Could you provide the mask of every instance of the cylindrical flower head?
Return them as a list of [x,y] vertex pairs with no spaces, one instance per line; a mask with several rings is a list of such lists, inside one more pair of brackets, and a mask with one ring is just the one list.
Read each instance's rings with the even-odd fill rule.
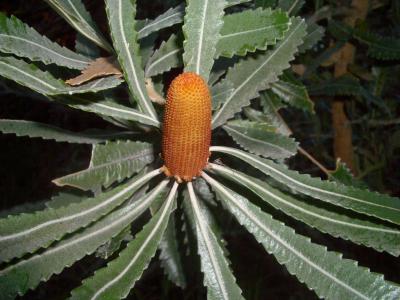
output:
[[165,172],[169,176],[174,176],[185,181],[191,181],[193,177],[200,175],[201,170],[206,166],[209,156],[209,150],[211,135],[211,96],[206,82],[198,75],[194,73],[189,72],[178,75],[172,82],[168,90],[163,125],[163,138],[162,142],[164,163],[166,168]]

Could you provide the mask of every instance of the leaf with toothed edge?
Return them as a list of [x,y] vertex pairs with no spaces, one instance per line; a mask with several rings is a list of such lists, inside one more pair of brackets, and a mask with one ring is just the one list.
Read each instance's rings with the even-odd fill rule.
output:
[[[83,144],[92,144],[101,143],[113,138],[113,133],[106,133],[102,135],[98,134],[93,134],[82,132],[74,132],[60,128],[55,126],[33,121],[20,120],[0,119],[0,131],[4,134],[14,134],[19,137],[41,138],[47,140],[53,140],[59,142],[63,142]],[[121,133],[116,133],[114,134],[123,134]]]
[[115,46],[119,62],[124,72],[125,81],[127,82],[130,92],[137,102],[144,113],[157,121],[158,117],[152,103],[148,95],[147,95],[141,58],[139,54],[139,45],[137,42],[137,37],[138,35],[135,29],[136,1],[131,0],[127,1],[117,0],[106,0],[106,10],[114,46]]
[[303,40],[303,44],[299,47],[299,53],[303,53],[315,46],[324,36],[325,32],[325,29],[321,26],[320,26],[315,23],[308,23],[307,26],[307,34],[304,38]]
[[177,190],[178,184],[175,182],[168,196],[163,205],[159,210],[135,237],[133,241],[129,242],[125,249],[119,253],[118,257],[107,264],[107,266],[95,272],[93,276],[83,281],[81,286],[72,291],[70,299],[121,299],[125,298],[138,280],[154,255],[158,245],[167,226],[170,215],[174,208],[175,198]]
[[73,27],[84,36],[88,39],[109,52],[113,52],[112,48],[107,41],[103,36],[83,4],[81,0],[44,0],[61,16]]
[[234,120],[226,123],[223,128],[233,139],[237,143],[244,149],[252,153],[265,157],[269,157],[275,159],[282,159],[290,157],[296,154],[297,152],[298,143],[292,138],[282,135],[271,130],[271,126],[265,123],[257,122],[253,122],[245,120]]
[[198,200],[195,194],[192,183],[188,182],[188,190],[192,213],[194,221],[194,225],[197,238],[198,253],[201,261],[201,266],[204,276],[204,283],[207,288],[207,299],[223,299],[227,300],[232,299],[244,299],[241,294],[241,290],[237,284],[235,279],[230,269],[228,260],[225,258],[225,254],[212,230],[211,229],[203,213],[204,210]]
[[240,61],[228,70],[225,80],[231,81],[234,85],[234,91],[220,109],[213,114],[212,127],[214,129],[224,124],[227,120],[231,118],[245,106],[249,105],[251,99],[258,97],[260,91],[269,87],[271,83],[277,81],[280,74],[290,66],[289,61],[293,59],[296,52],[297,52],[298,46],[302,44],[302,39],[306,33],[306,26],[304,20],[297,18],[291,18],[292,24],[282,40],[277,43],[274,48],[256,56],[247,58]]
[[52,242],[60,239],[68,233],[74,232],[78,229],[86,226],[108,213],[121,204],[149,180],[160,173],[160,169],[146,174],[142,173],[126,183],[108,192],[100,194],[93,198],[87,197],[87,200],[56,208],[50,208],[33,213],[27,213],[0,219],[0,261],[8,261],[12,258],[18,258],[27,253],[32,253],[39,249],[48,247]]
[[86,68],[91,59],[76,53],[51,41],[46,37],[41,35],[35,30],[24,23],[14,16],[7,18],[6,15],[0,12],[0,52],[12,54],[16,56],[28,58],[32,61],[40,61],[46,64],[54,64],[68,68],[81,70]]
[[69,106],[73,108],[97,114],[101,116],[110,117],[125,120],[138,122],[147,125],[155,126],[156,127],[160,127],[160,122],[157,120],[155,120],[149,116],[144,114],[138,110],[122,105],[116,103],[112,101],[106,100],[104,98],[92,97],[81,97],[77,95],[72,96],[54,96],[50,98],[53,100]]
[[307,174],[301,174],[296,171],[289,170],[285,165],[275,163],[271,161],[234,148],[219,146],[212,146],[209,151],[216,152],[220,152],[234,156],[240,159],[281,183],[302,194],[345,208],[352,210],[358,213],[363,214],[385,220],[395,224],[400,224],[400,199],[386,195],[352,187],[329,181],[324,181],[319,178],[313,177]]
[[15,299],[17,295],[23,295],[29,290],[35,288],[41,281],[45,281],[49,279],[51,275],[60,273],[64,268],[68,267],[85,256],[94,252],[100,246],[119,233],[149,207],[156,198],[160,196],[170,180],[164,180],[151,191],[138,200],[115,210],[97,222],[82,231],[72,235],[53,245],[44,251],[10,265],[0,271],[0,298],[4,300]]
[[54,77],[48,72],[41,70],[36,66],[10,56],[0,56],[0,76],[10,79],[39,93],[48,96],[65,94],[69,95],[93,92],[94,93],[113,88],[121,84],[122,80],[113,76],[111,77],[101,78],[77,87],[72,87],[68,86],[62,81]]
[[89,167],[87,169],[58,178],[52,181],[59,186],[64,186],[66,185],[76,187],[83,190],[94,190],[101,186],[108,187],[116,181],[120,181],[139,171],[154,160],[153,146],[149,143],[126,141],[119,141],[115,142],[108,142],[104,145],[93,145],[92,156]]
[[216,84],[211,88],[212,100],[212,110],[216,110],[219,109],[222,104],[223,104],[233,91],[234,89],[233,83],[227,80],[225,80]]
[[227,178],[251,190],[266,202],[290,216],[305,223],[310,226],[330,235],[348,240],[358,244],[371,247],[378,251],[385,251],[395,256],[400,256],[400,229],[395,226],[389,226],[382,223],[360,218],[353,214],[348,214],[342,211],[332,210],[321,205],[307,201],[301,200],[284,193],[271,186],[267,183],[258,179],[229,168],[211,163],[211,170],[217,174]]
[[400,297],[400,286],[384,280],[384,277],[380,274],[371,273],[367,268],[358,266],[356,261],[342,258],[341,254],[329,251],[323,246],[311,242],[310,239],[298,234],[291,228],[276,220],[243,197],[229,189],[207,175],[203,173],[203,177],[208,181],[216,192],[217,196],[224,205],[236,218],[240,224],[244,226],[269,253],[275,256],[279,263],[285,265],[289,272],[303,282],[321,298],[334,299],[396,299]]
[[160,46],[153,54],[149,59],[147,65],[145,69],[145,77],[151,77],[166,72],[173,68],[181,66],[182,64],[181,54],[182,50],[179,45],[179,41],[178,37],[174,34],[172,34],[167,41],[163,41]]
[[249,52],[254,52],[257,50],[265,50],[268,45],[274,45],[279,40],[283,38],[290,25],[290,20],[286,13],[279,10],[263,9],[259,8],[254,10],[247,10],[237,13],[224,16],[224,24],[221,30],[219,39],[216,48],[216,57],[222,56],[231,58],[235,55],[245,56]]
[[224,8],[226,4],[226,0],[190,0],[186,9],[186,13],[184,19],[184,24],[182,28],[185,38],[183,45],[184,48],[183,59],[185,66],[185,72],[194,72],[202,77],[207,82],[214,60],[214,56],[216,52],[216,45],[220,36],[219,32],[223,24]]

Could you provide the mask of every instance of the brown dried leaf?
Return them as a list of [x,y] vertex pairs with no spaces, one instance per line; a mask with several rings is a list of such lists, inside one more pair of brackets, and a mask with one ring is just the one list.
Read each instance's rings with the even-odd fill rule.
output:
[[114,57],[102,57],[98,58],[89,64],[87,68],[83,70],[79,76],[70,79],[65,82],[72,86],[77,86],[92,80],[96,78],[108,76],[113,75],[117,75],[118,77],[122,77],[122,73],[118,64]]

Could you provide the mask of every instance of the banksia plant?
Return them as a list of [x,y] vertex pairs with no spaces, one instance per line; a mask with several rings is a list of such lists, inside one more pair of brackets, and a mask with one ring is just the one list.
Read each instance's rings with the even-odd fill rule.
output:
[[[312,113],[313,106],[302,83],[291,70],[290,65],[321,38],[322,32],[318,25],[295,16],[303,1],[280,1],[271,7],[257,7],[249,0],[191,0],[169,9],[153,20],[140,20],[135,17],[137,6],[134,0],[105,0],[111,42],[100,31],[80,0],[46,0],[78,32],[75,52],[52,42],[15,17],[0,14],[0,75],[26,88],[16,91],[26,93],[32,89],[34,96],[95,114],[122,129],[114,132],[73,132],[33,121],[0,119],[0,130],[5,134],[55,140],[60,142],[89,144],[93,148],[88,168],[53,180],[55,185],[75,188],[73,195],[67,191],[48,200],[45,209],[10,215],[0,220],[0,299],[13,299],[28,292],[89,254],[106,253],[107,263],[92,274],[70,293],[70,299],[121,299],[127,297],[156,253],[168,278],[177,285],[185,288],[186,282],[183,259],[185,253],[197,254],[208,299],[243,299],[241,288],[234,277],[223,236],[230,228],[218,228],[217,209],[230,214],[285,268],[319,297],[330,299],[400,299],[400,286],[365,268],[303,235],[281,221],[282,213],[306,226],[338,238],[398,257],[400,253],[400,200],[332,180],[323,180],[289,169],[284,161],[301,149],[277,110],[285,103]],[[170,27],[172,34],[160,43],[152,43],[162,30]],[[181,73],[164,89],[166,74],[172,70]],[[139,216],[147,222],[139,231],[132,232]],[[66,68],[70,69],[62,79],[55,76]],[[129,93],[124,102],[120,94]]]

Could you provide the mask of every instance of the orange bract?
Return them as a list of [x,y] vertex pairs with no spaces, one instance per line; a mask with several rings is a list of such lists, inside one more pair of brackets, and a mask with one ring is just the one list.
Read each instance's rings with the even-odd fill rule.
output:
[[201,170],[205,167],[209,156],[209,150],[211,135],[211,96],[206,82],[198,75],[194,73],[188,72],[178,75],[172,82],[168,90],[167,99],[164,116],[162,145],[163,149],[163,157],[165,165],[165,173],[169,176],[174,176],[185,181],[191,181],[193,177],[200,175]]

